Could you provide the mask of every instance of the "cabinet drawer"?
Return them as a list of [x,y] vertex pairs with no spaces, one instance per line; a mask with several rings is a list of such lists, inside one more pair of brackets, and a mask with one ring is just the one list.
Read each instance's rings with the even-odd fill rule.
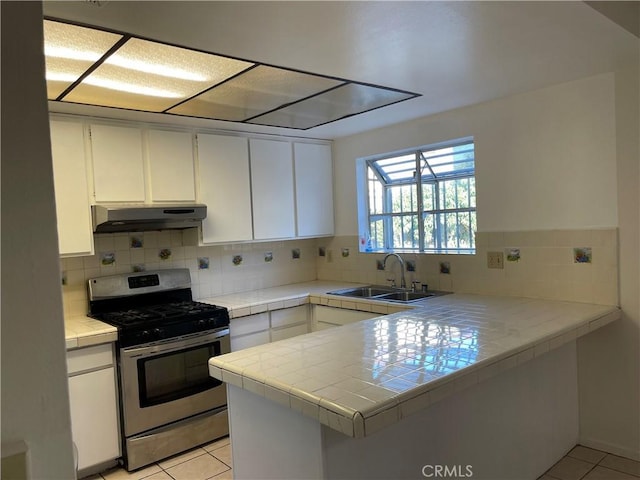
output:
[[249,333],[257,332],[269,329],[269,312],[252,315],[231,319],[230,324],[230,334],[232,337]]
[[314,327],[314,331],[319,331],[332,328],[338,327],[339,325],[323,322],[317,322]]
[[308,318],[308,312],[309,306],[307,305],[271,311],[271,327],[273,328],[282,327],[288,325],[293,325],[299,323],[307,322]]
[[263,332],[253,333],[248,335],[236,336],[230,338],[231,347],[231,351],[233,352],[247,348],[260,345],[265,344],[270,342],[269,333],[268,330]]
[[315,305],[314,308],[314,318],[316,323],[322,322],[337,325],[343,325],[381,316],[383,314],[372,312],[367,312]]
[[112,349],[112,344],[103,344],[76,350],[67,351],[67,361],[68,375],[78,374],[85,371],[89,371],[114,365]]
[[275,342],[276,341],[281,340],[292,337],[305,334],[309,332],[309,328],[307,324],[303,324],[285,328],[271,330],[271,341]]

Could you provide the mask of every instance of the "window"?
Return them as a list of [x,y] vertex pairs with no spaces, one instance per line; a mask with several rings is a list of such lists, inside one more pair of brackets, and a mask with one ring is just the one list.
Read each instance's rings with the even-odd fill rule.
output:
[[432,253],[475,253],[476,202],[474,144],[471,138],[363,160],[366,171],[366,194],[360,200],[360,205],[367,215],[360,215],[364,233],[361,246],[364,251],[408,251]]

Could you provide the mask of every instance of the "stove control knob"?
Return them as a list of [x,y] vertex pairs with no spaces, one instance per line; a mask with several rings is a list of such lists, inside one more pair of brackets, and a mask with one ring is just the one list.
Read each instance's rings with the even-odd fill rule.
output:
[[163,329],[158,328],[154,328],[153,331],[154,336],[158,337],[162,337],[164,332]]

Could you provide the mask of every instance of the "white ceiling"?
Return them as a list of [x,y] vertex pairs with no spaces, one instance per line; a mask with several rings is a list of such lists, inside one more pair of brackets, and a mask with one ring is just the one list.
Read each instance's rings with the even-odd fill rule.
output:
[[[44,1],[44,15],[120,31],[173,44],[263,63],[420,93],[421,97],[304,131],[171,117],[171,122],[207,127],[331,139],[501,97],[614,70],[639,60],[638,53],[639,39],[583,2],[512,2],[348,1],[256,2],[234,1],[93,1]],[[50,103],[51,110],[158,122],[161,115]]]

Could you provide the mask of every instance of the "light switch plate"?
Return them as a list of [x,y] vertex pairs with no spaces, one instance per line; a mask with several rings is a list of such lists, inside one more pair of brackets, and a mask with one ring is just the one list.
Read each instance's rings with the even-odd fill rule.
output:
[[487,264],[488,268],[500,269],[504,269],[504,256],[503,252],[487,252]]

